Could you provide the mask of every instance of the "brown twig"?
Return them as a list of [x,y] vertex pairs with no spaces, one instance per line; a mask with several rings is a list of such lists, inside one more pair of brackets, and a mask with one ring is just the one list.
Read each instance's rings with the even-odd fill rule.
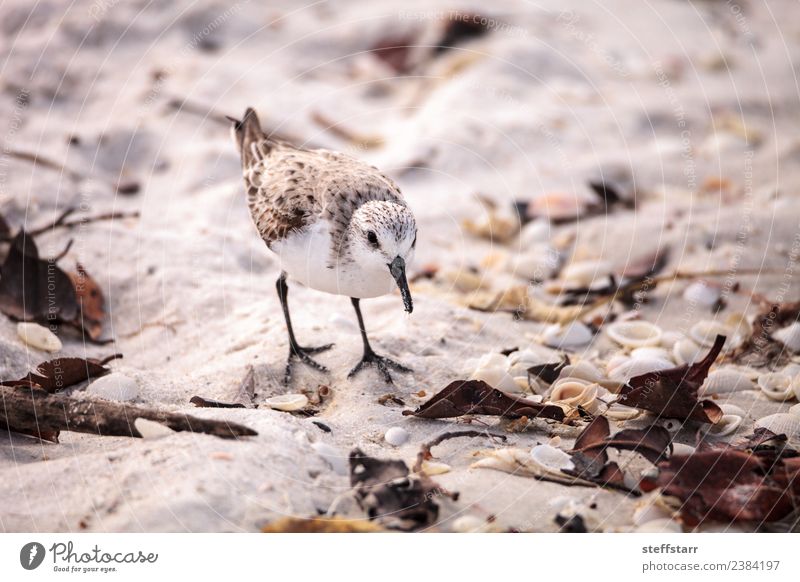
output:
[[470,431],[450,432],[443,433],[434,439],[422,445],[412,470],[416,473],[421,472],[423,462],[431,457],[431,448],[438,445],[447,440],[460,437],[470,437],[474,438],[479,437],[497,438],[505,442],[507,438],[506,436],[483,431],[469,430]]

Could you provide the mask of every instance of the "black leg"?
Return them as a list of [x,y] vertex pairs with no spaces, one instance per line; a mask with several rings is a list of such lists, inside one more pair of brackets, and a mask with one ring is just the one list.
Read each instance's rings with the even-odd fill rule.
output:
[[292,362],[294,358],[298,358],[304,363],[322,372],[327,372],[328,369],[311,358],[309,355],[325,351],[333,347],[334,344],[328,344],[317,347],[302,347],[297,342],[293,330],[288,305],[288,286],[286,282],[286,273],[282,272],[276,283],[277,292],[279,297],[284,315],[289,337],[289,354],[285,370],[284,382],[287,384],[291,381],[291,372]]
[[362,314],[360,308],[360,300],[357,298],[351,298],[352,303],[356,313],[364,347],[364,353],[361,360],[351,371],[348,375],[350,378],[359,372],[365,367],[371,365],[376,367],[382,374],[388,383],[394,383],[388,369],[391,368],[399,372],[404,373],[413,372],[410,368],[383,356],[376,354],[370,346]]

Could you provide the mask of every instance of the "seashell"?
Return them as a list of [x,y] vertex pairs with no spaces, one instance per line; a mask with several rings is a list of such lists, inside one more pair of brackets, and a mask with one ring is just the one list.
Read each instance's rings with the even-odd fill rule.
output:
[[489,528],[489,524],[486,519],[483,519],[473,515],[464,515],[454,519],[450,527],[451,531],[457,533],[485,533]]
[[605,261],[595,261],[580,261],[571,263],[562,270],[560,277],[563,281],[574,285],[590,287],[593,283],[600,283],[604,284],[608,281],[608,276],[613,270],[611,264]]
[[758,379],[758,384],[763,394],[771,400],[780,401],[784,401],[794,398],[794,393],[792,386],[792,379],[790,376],[777,372],[762,374]]
[[684,456],[693,454],[697,449],[693,446],[682,443],[673,442],[672,446],[673,448],[672,455]]
[[331,466],[335,473],[341,476],[345,476],[349,475],[349,458],[347,454],[332,446],[323,442],[316,442],[311,445],[312,449],[327,463]]
[[452,285],[458,291],[462,293],[468,293],[488,288],[489,284],[487,278],[467,268],[462,268],[457,270],[451,269],[442,273],[443,279]]
[[541,194],[529,202],[526,209],[526,217],[546,219],[551,222],[557,222],[577,219],[585,212],[588,202],[573,193],[556,191]]
[[658,519],[650,521],[639,526],[634,531],[637,533],[680,533],[683,531],[680,523],[672,519],[668,519]]
[[800,404],[796,404],[792,406],[791,406],[788,412],[791,414],[800,416]]
[[559,255],[553,248],[548,245],[537,245],[519,254],[515,254],[510,257],[506,267],[508,271],[517,276],[530,281],[542,281],[550,278],[557,268],[559,261]]
[[429,476],[438,475],[446,473],[451,471],[451,467],[444,463],[429,461],[426,460],[422,462],[421,468],[423,473]]
[[597,382],[605,379],[601,371],[593,364],[586,360],[581,360],[581,361],[565,366],[560,375],[561,378],[566,378],[568,377],[576,379],[586,380],[590,382]]
[[722,335],[730,339],[734,333],[733,329],[726,325],[717,321],[711,320],[702,320],[693,325],[688,335],[697,343],[702,346],[708,347],[712,347],[717,335]]
[[571,470],[575,468],[570,456],[563,451],[549,445],[537,445],[532,448],[530,455],[533,462],[549,472],[559,472],[562,470]]
[[614,369],[627,362],[630,361],[631,357],[623,352],[617,352],[607,361],[606,366],[606,372],[610,375]]
[[62,342],[54,333],[44,326],[35,323],[21,322],[17,324],[17,334],[24,343],[34,348],[53,353],[62,349]]
[[693,304],[708,307],[714,306],[719,300],[721,296],[721,288],[704,281],[696,281],[687,286],[683,293],[683,299]]
[[592,411],[600,389],[598,385],[587,381],[575,378],[563,378],[554,383],[549,396],[549,401],[562,403],[573,407],[582,406],[588,410]]
[[138,386],[134,380],[120,373],[112,373],[96,380],[87,387],[86,393],[104,399],[124,402],[133,400],[138,396],[139,392]]
[[303,394],[283,394],[269,398],[264,401],[264,405],[272,409],[282,411],[288,412],[300,410],[306,407],[309,402],[308,398]]
[[400,427],[392,427],[387,430],[384,436],[385,441],[393,446],[400,446],[407,442],[409,438],[409,434],[404,428]]
[[800,402],[800,375],[793,377],[791,386],[794,397]]
[[134,426],[143,439],[153,439],[171,435],[175,433],[172,429],[160,423],[140,417],[135,419]]
[[670,352],[664,348],[660,347],[640,347],[632,350],[630,356],[633,358],[656,358],[669,361],[673,360]]
[[547,243],[550,239],[552,227],[550,221],[545,218],[538,218],[528,223],[521,229],[519,237],[520,248],[529,248],[541,243]]
[[701,387],[700,393],[702,395],[731,393],[746,390],[754,390],[756,387],[750,378],[743,373],[732,369],[727,369],[723,368],[711,372],[706,379]]
[[610,379],[621,382],[626,382],[634,377],[651,372],[670,368],[674,366],[673,362],[665,359],[651,358],[633,358],[616,367],[609,375]]
[[789,438],[800,439],[800,415],[788,413],[777,413],[758,419],[755,423],[755,427],[764,427],[776,434],[785,434]]
[[592,341],[593,335],[589,327],[579,321],[575,321],[567,325],[555,324],[547,328],[542,336],[542,341],[548,346],[561,349],[567,349],[579,347],[587,344]]
[[632,348],[652,346],[657,346],[661,340],[662,330],[657,326],[649,322],[637,320],[638,321],[621,321],[615,322],[606,327],[609,338],[623,346]]
[[741,416],[743,418],[747,416],[747,412],[739,406],[728,403],[723,404],[719,404],[719,408],[721,409],[724,414],[729,414]]
[[663,331],[661,341],[661,346],[667,349],[671,350],[678,341],[684,339],[684,335],[682,333],[675,331]]
[[490,211],[487,213],[483,214],[475,221],[466,218],[462,223],[464,230],[473,235],[490,241],[507,242],[517,235],[519,224],[519,220]]
[[708,435],[714,437],[720,437],[732,434],[738,429],[742,422],[742,416],[734,414],[729,414],[725,413],[722,417],[716,424],[704,426],[701,431],[704,435]]
[[614,403],[609,406],[604,413],[607,418],[620,421],[629,420],[633,419],[641,415],[641,411],[638,409]]
[[516,392],[520,392],[520,387],[511,375],[507,372],[505,368],[493,367],[484,367],[476,369],[471,375],[469,379],[476,380],[481,380],[495,388],[505,391]]
[[776,331],[771,336],[782,344],[793,353],[800,353],[800,322],[795,322],[790,325]]
[[693,340],[689,338],[684,338],[675,343],[673,347],[673,355],[674,359],[679,365],[692,364],[702,359],[706,351],[703,347],[699,345]]

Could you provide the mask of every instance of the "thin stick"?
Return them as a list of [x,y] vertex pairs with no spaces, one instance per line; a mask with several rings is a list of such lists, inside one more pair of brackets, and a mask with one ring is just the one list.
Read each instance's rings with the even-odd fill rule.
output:
[[422,472],[422,463],[427,459],[431,457],[431,448],[438,445],[447,440],[460,437],[483,437],[496,438],[506,442],[507,436],[482,431],[472,430],[467,431],[443,433],[431,441],[422,445],[412,470],[416,473]]

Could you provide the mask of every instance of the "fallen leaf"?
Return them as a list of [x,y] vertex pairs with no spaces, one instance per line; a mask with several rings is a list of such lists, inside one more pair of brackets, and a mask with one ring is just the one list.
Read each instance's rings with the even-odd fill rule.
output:
[[58,358],[40,363],[37,367],[35,372],[31,372],[21,379],[15,380],[7,380],[0,382],[4,386],[38,388],[52,394],[84,381],[95,379],[110,373],[111,369],[105,366],[108,362],[122,357],[122,354],[115,354],[100,360],[91,358],[87,359],[76,357],[68,357]]
[[694,420],[705,423],[716,424],[722,417],[723,411],[711,400],[699,400],[698,391],[705,379],[711,366],[721,351],[726,338],[718,335],[713,346],[705,357],[699,362],[644,374],[633,378],[621,389],[618,403],[652,412],[662,418],[674,418],[682,420]]
[[73,322],[78,329],[82,329],[92,340],[99,340],[103,330],[103,321],[105,317],[104,297],[100,288],[96,281],[89,275],[81,264],[77,263],[75,273],[69,273],[68,275],[73,285],[79,308],[79,312]]
[[483,415],[500,416],[505,418],[538,417],[560,421],[564,420],[564,410],[558,406],[541,404],[503,392],[480,380],[457,380],[450,384],[414,411],[404,410],[402,415],[426,418],[450,418],[468,415]]

